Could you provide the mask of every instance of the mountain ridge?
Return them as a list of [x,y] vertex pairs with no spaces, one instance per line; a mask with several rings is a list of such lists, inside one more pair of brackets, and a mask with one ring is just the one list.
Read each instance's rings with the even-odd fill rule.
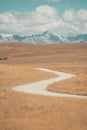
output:
[[34,44],[42,44],[46,43],[48,44],[52,44],[55,43],[53,44],[57,43],[55,44],[59,43],[58,44],[62,43],[60,44],[65,43],[76,43],[83,42],[87,42],[87,34],[80,34],[76,36],[68,36],[56,35],[52,33],[48,32],[50,31],[46,31],[40,34],[30,35],[21,36],[23,35],[14,34],[8,35],[4,34],[0,34],[0,42],[24,42]]

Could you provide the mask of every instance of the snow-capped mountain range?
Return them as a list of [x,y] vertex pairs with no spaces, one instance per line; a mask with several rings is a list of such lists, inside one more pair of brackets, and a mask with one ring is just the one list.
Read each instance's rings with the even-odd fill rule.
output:
[[48,32],[50,31],[46,31],[41,34],[39,34],[28,36],[29,35],[25,36],[14,34],[0,34],[0,41],[1,43],[8,42],[24,42],[34,44],[41,44],[45,43],[49,44],[56,43],[76,43],[83,42],[87,42],[87,34],[80,34],[76,36],[66,36],[56,35],[52,33]]

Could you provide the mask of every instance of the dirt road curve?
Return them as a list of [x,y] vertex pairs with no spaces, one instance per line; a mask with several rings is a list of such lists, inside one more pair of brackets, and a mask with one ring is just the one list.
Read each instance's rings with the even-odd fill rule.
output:
[[87,96],[75,95],[69,94],[65,94],[59,93],[51,92],[46,89],[48,85],[53,83],[56,82],[63,80],[64,80],[75,77],[76,75],[71,74],[58,71],[54,71],[49,69],[43,68],[34,68],[39,71],[43,71],[53,73],[57,75],[57,77],[55,78],[50,79],[46,80],[44,80],[37,82],[32,83],[23,85],[19,85],[12,88],[12,90],[14,90],[20,92],[28,93],[32,94],[36,94],[46,96],[50,96],[65,97],[80,98],[87,98]]

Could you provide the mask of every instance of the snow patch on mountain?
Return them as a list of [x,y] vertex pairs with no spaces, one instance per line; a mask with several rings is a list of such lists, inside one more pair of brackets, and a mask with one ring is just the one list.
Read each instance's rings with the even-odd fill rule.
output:
[[50,44],[55,43],[53,44],[58,43],[68,43],[83,42],[87,42],[87,34],[80,34],[76,36],[72,36],[60,35],[56,35],[52,33],[48,32],[50,31],[46,31],[41,34],[38,34],[29,36],[27,35],[28,36],[24,35],[26,36],[14,34],[0,34],[0,42],[4,42],[2,43],[7,42],[24,42],[34,44],[45,44],[43,43],[47,44]]

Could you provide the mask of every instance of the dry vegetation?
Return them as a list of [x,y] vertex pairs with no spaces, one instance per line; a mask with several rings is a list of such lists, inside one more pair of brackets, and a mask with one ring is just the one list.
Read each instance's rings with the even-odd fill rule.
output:
[[77,95],[83,95],[87,96],[87,74],[81,74],[76,77],[68,80],[67,80],[59,82],[57,82],[53,84],[49,85],[47,89],[50,91],[52,91],[62,93],[77,94],[75,95],[79,94]]
[[[80,47],[78,50],[78,44],[76,47],[76,50],[73,51],[71,48],[70,50],[72,50],[69,54],[68,52],[64,55],[64,59],[62,63],[58,64],[60,65],[54,66],[55,71],[56,70],[61,70],[59,71],[69,72],[73,74],[76,74],[76,77],[68,80],[57,82],[48,86],[48,90],[51,91],[63,93],[68,93],[72,94],[85,95],[87,96],[87,45],[86,45],[84,50],[83,46],[81,50]],[[68,60],[66,61],[64,61],[64,60]]]
[[42,67],[50,68],[52,69],[67,72],[69,72],[78,75],[74,78],[56,83],[53,84],[49,86],[48,87],[49,90],[58,92],[67,93],[80,94],[87,95],[87,80],[86,82],[87,76],[87,65],[86,67],[87,61],[87,43],[74,44],[56,45],[32,45],[21,43],[17,43],[3,44],[4,43],[0,44],[0,57],[8,57],[8,60],[1,60],[0,63],[0,129],[3,130],[87,130],[87,99],[64,98],[54,97],[47,97],[36,95],[26,94],[12,91],[11,88],[16,85],[19,84],[23,84],[31,82],[38,81],[43,79],[47,79],[55,76],[55,75],[44,72],[36,71],[38,70],[34,70],[31,68]]

